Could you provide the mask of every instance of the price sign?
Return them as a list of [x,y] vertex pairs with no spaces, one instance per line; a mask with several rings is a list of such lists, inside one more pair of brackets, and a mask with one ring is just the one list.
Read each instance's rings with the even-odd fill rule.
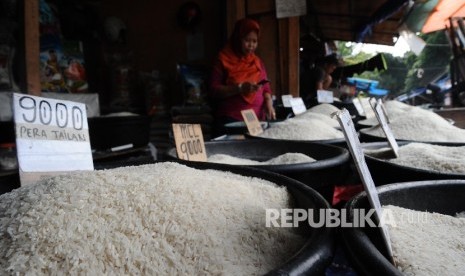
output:
[[[355,162],[358,172],[361,177],[364,188],[367,193],[368,198],[371,205],[375,210],[375,214],[379,222],[382,216],[382,209],[377,191],[369,170],[366,163],[363,151],[350,115],[346,108],[341,111],[336,112],[337,118],[343,131],[352,156]],[[392,260],[392,248],[389,233],[385,224],[381,224],[382,236],[387,246],[389,256]]]
[[370,102],[371,98],[359,98],[360,102],[362,105],[366,118],[371,118],[375,117],[374,110],[374,108],[372,107]]
[[282,95],[281,98],[282,98],[282,102],[284,107],[291,107],[291,102],[290,102],[292,98],[292,95]]
[[385,113],[382,108],[382,102],[377,102],[375,108],[375,113],[378,120],[383,130],[394,153],[397,159],[398,156],[399,158],[398,151],[399,147],[389,126],[385,116]]
[[175,140],[176,148],[178,157],[183,160],[196,161],[207,161],[207,158],[203,135],[200,124],[172,124],[173,132]]
[[390,120],[386,109],[384,105],[382,100],[380,99],[377,100],[377,105],[378,103],[381,107],[387,122],[388,123],[390,123]]
[[360,116],[365,116],[365,112],[360,99],[357,97],[353,99],[353,103],[357,111]]
[[375,116],[376,116],[375,113],[375,106],[377,102],[378,101],[374,98],[372,97],[370,98],[369,98],[368,102],[374,115]]
[[333,93],[332,91],[322,90],[317,90],[317,99],[318,103],[333,103],[334,101]]
[[297,98],[292,98],[290,101],[291,105],[294,115],[298,115],[303,113],[307,110],[302,98],[300,97],[295,97]]
[[263,129],[253,109],[248,109],[246,110],[242,110],[241,113],[244,119],[244,121],[250,134],[255,136],[260,134],[263,133]]
[[93,170],[93,164],[87,120],[86,108],[85,104],[68,101],[45,98],[22,94],[14,93],[13,98],[14,119],[15,123],[18,160],[20,171],[25,174],[30,173],[49,172],[59,172],[85,170]]

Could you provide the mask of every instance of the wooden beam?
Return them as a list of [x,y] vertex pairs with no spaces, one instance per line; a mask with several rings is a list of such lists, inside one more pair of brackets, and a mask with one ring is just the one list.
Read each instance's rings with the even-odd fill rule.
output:
[[279,41],[280,63],[281,87],[280,92],[286,94],[288,93],[295,97],[299,96],[299,48],[300,32],[299,17],[292,17],[278,20],[279,30]]
[[40,96],[41,92],[40,77],[40,62],[39,55],[40,57],[39,34],[39,1],[35,0],[25,0],[24,5],[24,41],[25,75],[26,89],[28,94],[36,95]]
[[236,21],[245,17],[246,17],[246,5],[245,0],[227,0],[226,6],[227,16],[226,24],[227,32],[227,36],[228,38],[231,34],[235,25]]

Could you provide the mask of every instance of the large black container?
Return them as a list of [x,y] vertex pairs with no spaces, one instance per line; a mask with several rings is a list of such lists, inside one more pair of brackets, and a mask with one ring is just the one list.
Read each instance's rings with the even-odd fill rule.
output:
[[[299,251],[284,264],[265,275],[325,275],[325,270],[330,264],[333,258],[335,242],[334,237],[334,229],[325,227],[317,228],[311,228],[304,223],[305,227],[304,232],[308,235],[308,239]],[[211,169],[231,172],[240,175],[260,178],[274,183],[281,186],[286,186],[295,201],[295,208],[300,208],[308,210],[314,210],[313,214],[319,221],[319,210],[330,208],[328,202],[316,191],[300,182],[282,175],[259,169],[240,166],[200,162],[189,162],[178,160],[176,162],[198,169]]]
[[15,143],[15,130],[14,121],[0,121],[0,144],[5,143]]
[[365,128],[368,128],[378,125],[378,123],[374,124],[372,124],[368,121],[366,120],[368,119],[362,119],[364,120],[359,120],[353,123],[355,123],[355,128],[358,130]]
[[17,169],[13,170],[3,171],[0,171],[0,195],[6,193],[10,192],[15,189],[20,187],[20,180],[19,173]]
[[[371,129],[368,126],[367,128],[363,128],[359,129],[359,137],[360,141],[365,143],[376,142],[382,142],[387,141],[387,138],[385,137],[381,137],[372,135],[366,132]],[[397,140],[399,141],[400,140],[396,139]]]
[[[244,121],[239,121],[235,122],[227,123],[222,126],[222,130],[219,132],[229,135],[242,135],[248,132],[248,130],[247,126]],[[268,126],[268,122],[262,122],[264,121],[260,122],[260,123],[263,129],[266,129]]]
[[[465,179],[465,174],[443,173],[400,165],[378,158],[373,157],[365,153],[365,159],[371,175],[376,186],[388,184],[392,183],[414,181],[430,180],[453,179]],[[361,148],[372,150],[391,147],[387,142],[375,142],[371,143],[363,143]],[[397,145],[402,146],[412,142],[399,141]],[[458,144],[448,146],[461,146]],[[444,146],[444,143],[438,143],[440,144]]]
[[[387,141],[387,138],[383,137],[375,136],[368,133],[367,133],[370,128],[363,128],[359,130],[359,137],[361,142],[369,143],[372,142],[382,142]],[[396,141],[413,142],[418,142],[434,144],[438,145],[455,146],[464,146],[465,142],[447,142],[427,141],[415,141],[411,140],[399,139],[396,138]]]
[[[383,186],[377,188],[381,205],[393,205],[414,210],[421,211],[435,212],[453,216],[457,213],[465,210],[465,180],[434,180],[430,181],[422,181],[398,183]],[[386,250],[382,240],[379,228],[372,228],[368,227],[360,228],[355,227],[351,228],[342,228],[341,234],[344,247],[350,260],[360,275],[402,275],[398,269],[388,261]],[[349,213],[349,222],[353,222],[353,214],[355,209],[364,209],[368,210],[370,206],[365,192],[363,192],[353,198],[345,205]]]
[[88,118],[89,131],[91,147],[93,149],[105,150],[110,148],[129,144],[133,144],[133,147],[143,147],[148,144],[150,136],[149,134],[150,130],[150,117],[139,115],[137,116],[112,116],[104,117],[106,116]]
[[[333,193],[335,185],[343,183],[345,178],[349,173],[349,153],[346,149],[330,145],[292,141],[260,140],[257,139],[253,140],[240,140],[226,141],[206,142],[205,144],[207,155],[222,154],[259,161],[265,161],[286,153],[300,153],[305,154],[317,160],[314,162],[294,164],[278,165],[253,165],[249,166],[285,175],[302,182],[311,187],[323,195],[328,202],[332,202]],[[168,158],[177,158],[176,150],[173,148],[167,151]]]
[[247,133],[243,135],[248,139],[255,139],[265,141],[277,141],[282,143],[293,142],[297,142],[314,143],[325,144],[337,146],[342,147],[347,147],[346,143],[345,138],[335,139],[315,140],[292,140],[280,139],[268,138],[259,136],[251,135]]

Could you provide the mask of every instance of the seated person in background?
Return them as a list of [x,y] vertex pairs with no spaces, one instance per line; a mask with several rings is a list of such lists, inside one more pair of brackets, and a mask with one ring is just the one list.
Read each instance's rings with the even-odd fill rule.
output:
[[260,30],[259,24],[255,21],[251,19],[242,19],[236,22],[233,32],[227,44],[219,53],[218,58],[213,67],[210,83],[210,89],[211,97],[215,99],[216,103],[216,112],[215,117],[217,128],[227,123],[238,121],[244,121],[240,110],[250,109],[254,110],[259,120],[263,120],[267,118],[275,120],[276,116],[273,106],[272,93],[269,83],[261,84],[257,84],[262,80],[267,79],[267,75],[264,64],[260,58],[254,53],[257,47]]
[[317,90],[327,90],[332,83],[332,77],[331,75],[334,71],[340,64],[339,60],[336,54],[332,54],[324,57],[315,61],[315,66],[311,68],[303,68],[303,72],[300,77],[300,96],[303,100],[307,108],[311,107],[318,104],[317,97]]

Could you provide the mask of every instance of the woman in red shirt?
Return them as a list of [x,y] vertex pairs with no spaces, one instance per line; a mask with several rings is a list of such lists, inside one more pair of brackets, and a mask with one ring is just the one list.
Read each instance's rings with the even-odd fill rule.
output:
[[260,30],[259,24],[255,21],[251,19],[242,19],[236,22],[233,32],[227,44],[220,52],[217,60],[213,67],[210,83],[210,89],[212,96],[216,101],[216,118],[217,124],[223,124],[236,121],[243,121],[241,110],[250,109],[254,110],[259,120],[270,119],[276,119],[275,111],[273,107],[272,94],[269,83],[259,84],[260,80],[267,80],[267,74],[263,62],[255,53],[257,47]]

